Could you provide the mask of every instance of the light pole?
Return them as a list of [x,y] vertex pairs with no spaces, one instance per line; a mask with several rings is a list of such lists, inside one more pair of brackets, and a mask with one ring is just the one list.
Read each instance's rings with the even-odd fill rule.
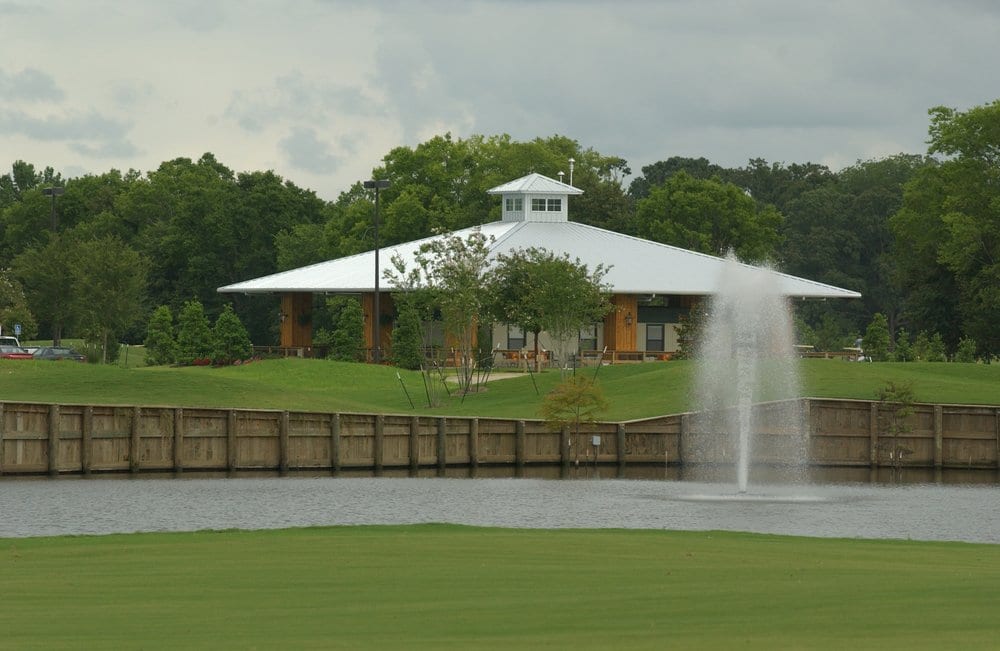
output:
[[58,224],[56,210],[56,197],[65,193],[65,187],[54,187],[43,188],[42,193],[47,196],[51,196],[52,200],[51,205],[51,229],[54,234],[57,230]]
[[386,179],[363,181],[364,189],[375,189],[374,224],[373,234],[374,238],[375,276],[373,310],[373,361],[378,365],[381,361],[380,316],[380,273],[378,227],[379,223],[379,198],[380,190],[390,187],[390,181]]

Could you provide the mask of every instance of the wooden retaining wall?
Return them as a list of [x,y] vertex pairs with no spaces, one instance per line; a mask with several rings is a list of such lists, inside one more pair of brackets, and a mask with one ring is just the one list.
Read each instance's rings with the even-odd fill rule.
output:
[[[603,423],[586,431],[550,431],[542,421],[385,414],[319,413],[262,410],[64,405],[0,402],[0,475],[170,471],[309,470],[367,470],[436,468],[442,472],[449,466],[510,465],[520,469],[527,465],[616,464],[622,469],[628,464],[730,463],[734,457],[732,437],[698,414],[681,414],[621,423]],[[758,406],[759,415],[754,460],[777,463],[790,446],[803,445],[810,464],[822,466],[890,466],[949,468],[1000,468],[1000,407],[918,404],[906,422],[905,431],[890,439],[883,424],[886,414],[877,402],[806,399]],[[790,404],[809,426],[805,439],[787,423]],[[908,450],[901,459],[889,456],[889,450]]]

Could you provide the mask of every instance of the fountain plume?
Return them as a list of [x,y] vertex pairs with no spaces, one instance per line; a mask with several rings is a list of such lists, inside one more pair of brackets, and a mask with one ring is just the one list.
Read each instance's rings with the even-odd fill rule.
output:
[[804,466],[805,451],[799,390],[794,334],[788,300],[780,291],[780,277],[771,269],[742,264],[730,253],[722,269],[715,294],[711,297],[696,353],[698,360],[696,395],[703,427],[710,431],[727,435],[727,446],[732,452],[723,456],[735,461],[737,490],[742,494],[747,491],[751,466],[754,462]]

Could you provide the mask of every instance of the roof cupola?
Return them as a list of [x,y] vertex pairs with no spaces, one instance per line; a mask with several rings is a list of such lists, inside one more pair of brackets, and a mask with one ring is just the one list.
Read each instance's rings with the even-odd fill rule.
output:
[[534,173],[488,190],[488,194],[501,196],[501,207],[502,221],[564,222],[568,221],[568,196],[579,195],[584,191],[567,184],[536,173]]

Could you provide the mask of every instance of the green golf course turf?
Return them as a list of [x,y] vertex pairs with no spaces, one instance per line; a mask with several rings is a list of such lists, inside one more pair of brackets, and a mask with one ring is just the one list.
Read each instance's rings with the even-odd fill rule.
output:
[[[148,367],[140,368],[27,361],[0,360],[0,394],[3,400],[87,404],[149,405],[270,409],[325,412],[409,413],[514,418],[536,418],[543,397],[562,377],[557,369],[488,382],[487,390],[475,394],[446,396],[441,406],[428,409],[421,374],[390,367],[306,359],[278,359],[222,368],[200,367]],[[912,384],[917,402],[1000,405],[1000,365],[941,363],[855,363],[838,360],[810,359],[800,361],[803,396],[834,398],[873,399],[877,390],[889,381]],[[577,372],[595,376],[610,404],[605,420],[628,420],[683,412],[695,408],[690,392],[695,366],[691,361],[672,361],[581,369]],[[416,407],[411,409],[404,387]]]
[[276,649],[733,649],[993,649],[1000,638],[1000,546],[933,542],[816,539],[718,532],[481,529],[448,525],[418,525],[124,535],[0,540],[0,574],[3,578],[0,649]]

